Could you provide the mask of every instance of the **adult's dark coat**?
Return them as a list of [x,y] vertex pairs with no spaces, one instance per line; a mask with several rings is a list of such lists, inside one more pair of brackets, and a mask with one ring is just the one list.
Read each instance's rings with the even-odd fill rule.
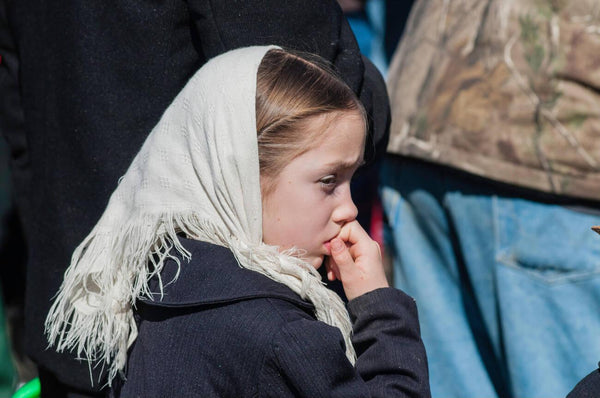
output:
[[88,367],[48,349],[43,333],[43,323],[52,298],[58,289],[72,252],[97,221],[117,183],[153,126],[189,77],[209,58],[236,47],[260,44],[273,44],[318,53],[335,64],[344,79],[360,96],[371,116],[379,147],[385,147],[388,110],[387,98],[381,77],[369,63],[362,60],[353,36],[335,0],[188,0],[104,0],[100,1],[0,0],[0,130],[10,145],[12,174],[28,247],[26,314],[26,342],[28,353],[38,364],[54,373],[63,383],[89,390]]
[[[134,397],[304,397],[308,398],[321,397],[400,397],[423,398],[430,396],[425,351],[420,335],[415,300],[395,288],[378,289],[353,299],[348,304],[354,331],[353,342],[358,358],[354,368],[346,358],[344,341],[339,330],[315,319],[314,307],[284,285],[253,271],[240,268],[232,253],[226,248],[198,241],[180,239],[191,255],[190,263],[182,259],[178,278],[171,284],[179,268],[173,259],[166,262],[161,277],[166,286],[161,294],[138,304],[136,314],[140,332],[129,354],[125,382],[121,389],[118,382],[111,396]],[[150,285],[153,292],[160,292],[155,278]]]

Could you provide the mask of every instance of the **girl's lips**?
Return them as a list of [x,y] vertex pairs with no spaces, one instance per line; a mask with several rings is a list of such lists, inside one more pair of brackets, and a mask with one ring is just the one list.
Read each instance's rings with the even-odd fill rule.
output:
[[324,243],[324,247],[326,248],[327,254],[327,255],[331,255],[331,241],[328,241]]

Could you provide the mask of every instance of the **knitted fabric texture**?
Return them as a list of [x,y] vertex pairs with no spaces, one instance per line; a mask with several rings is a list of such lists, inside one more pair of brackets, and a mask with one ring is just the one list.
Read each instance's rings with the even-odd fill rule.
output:
[[255,112],[256,77],[259,65],[267,50],[278,47],[267,46],[237,49],[214,58],[204,65],[190,80],[167,109],[148,137],[110,198],[107,208],[91,232],[75,250],[56,299],[46,319],[46,332],[49,342],[59,351],[69,350],[93,363],[99,363],[108,366],[108,385],[124,369],[127,359],[127,351],[138,335],[132,308],[140,297],[150,297],[149,279],[160,275],[165,259],[172,258],[183,266],[174,255],[174,250],[189,262],[190,254],[180,244],[177,234],[181,232],[191,238],[227,247],[232,251],[240,266],[260,273],[287,286],[315,306],[317,319],[340,329],[345,339],[347,357],[354,364],[355,353],[350,339],[352,328],[345,306],[339,297],[324,286],[319,275],[311,265],[301,259],[298,250],[280,253],[277,247],[262,244],[262,211]]

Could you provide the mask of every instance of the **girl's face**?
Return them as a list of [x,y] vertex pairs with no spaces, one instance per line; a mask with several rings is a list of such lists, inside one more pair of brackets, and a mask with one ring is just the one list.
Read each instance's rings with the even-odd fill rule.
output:
[[357,209],[351,198],[350,187],[351,177],[362,162],[365,133],[363,120],[358,112],[335,112],[337,113],[317,116],[310,120],[308,134],[316,138],[310,143],[312,149],[291,160],[276,177],[263,179],[262,183],[273,188],[262,198],[263,211],[263,241],[268,244],[278,246],[281,251],[293,247],[306,251],[302,257],[318,269],[321,265],[325,256],[330,254],[329,242],[337,235],[344,224],[354,220],[357,215]]

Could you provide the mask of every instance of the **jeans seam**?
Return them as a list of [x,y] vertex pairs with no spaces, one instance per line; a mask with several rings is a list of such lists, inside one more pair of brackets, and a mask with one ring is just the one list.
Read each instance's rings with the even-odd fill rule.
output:
[[600,268],[590,269],[586,270],[565,272],[564,274],[551,277],[542,275],[539,270],[521,265],[521,264],[508,256],[498,255],[497,260],[498,264],[517,271],[550,285],[582,281],[588,281],[591,277],[600,276]]

